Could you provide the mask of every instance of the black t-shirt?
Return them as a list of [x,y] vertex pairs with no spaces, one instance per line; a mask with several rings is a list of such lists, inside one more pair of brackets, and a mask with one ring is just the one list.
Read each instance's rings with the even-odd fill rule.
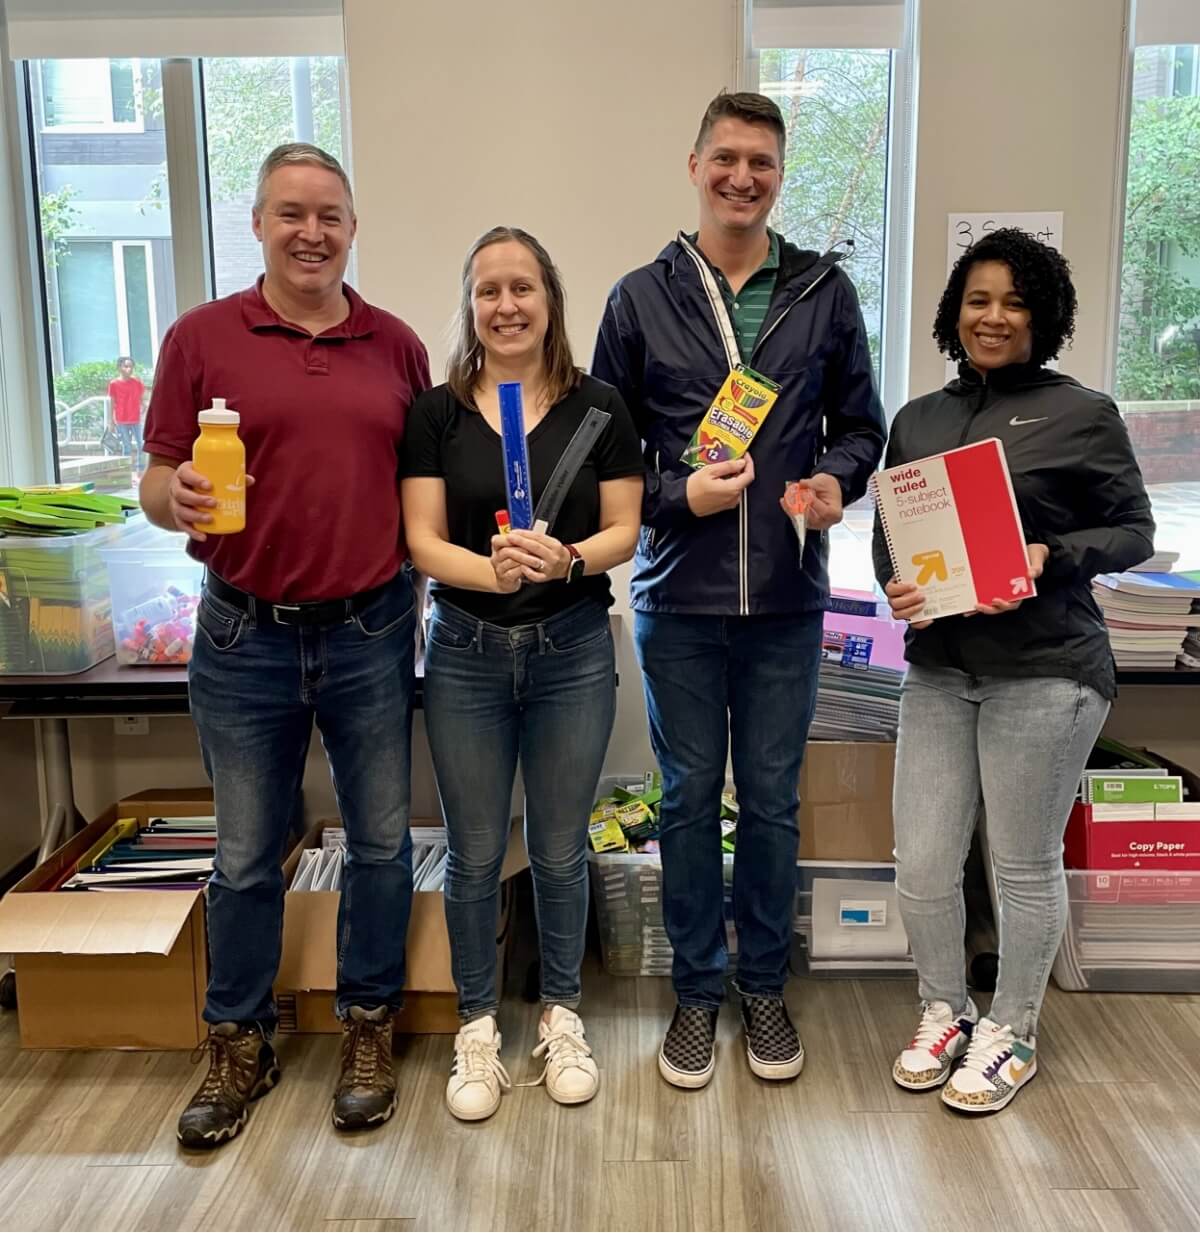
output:
[[[491,553],[491,539],[496,533],[495,513],[507,506],[501,438],[480,412],[462,405],[444,384],[420,394],[409,411],[405,440],[403,472],[405,477],[437,477],[445,480],[449,542],[488,557]],[[629,412],[615,388],[586,375],[577,387],[553,407],[526,437],[534,504],[591,406],[612,415],[575,478],[548,533],[565,544],[577,543],[600,531],[599,482],[643,474],[640,439]],[[487,622],[506,627],[539,622],[588,597],[610,607],[613,602],[608,574],[593,574],[569,584],[563,580],[525,584],[514,594],[500,594],[455,588],[433,581],[430,589],[437,596]]]

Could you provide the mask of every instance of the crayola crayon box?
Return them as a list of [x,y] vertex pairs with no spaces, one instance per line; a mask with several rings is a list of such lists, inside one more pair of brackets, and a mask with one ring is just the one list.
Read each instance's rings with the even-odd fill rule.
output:
[[682,461],[696,469],[710,464],[739,458],[746,452],[777,398],[780,387],[745,365],[739,365],[729,373],[681,457]]

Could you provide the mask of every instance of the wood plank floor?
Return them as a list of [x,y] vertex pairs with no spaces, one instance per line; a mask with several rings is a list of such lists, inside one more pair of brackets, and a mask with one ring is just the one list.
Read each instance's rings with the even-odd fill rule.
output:
[[[705,1092],[679,1093],[659,1081],[653,1058],[672,1002],[667,981],[608,977],[591,961],[585,1019],[602,1069],[602,1091],[589,1107],[559,1108],[538,1088],[516,1089],[487,1124],[454,1122],[442,1105],[450,1038],[404,1038],[398,1043],[399,1109],[390,1125],[368,1136],[343,1138],[328,1123],[338,1046],[335,1037],[282,1037],[283,1084],[256,1107],[245,1135],[211,1157],[182,1156],[175,1148],[174,1119],[200,1074],[185,1054],[21,1052],[12,1014],[0,1016],[0,1227],[8,1229],[313,1229],[337,1231],[388,1229],[1192,1229],[1200,1227],[1200,998],[1049,994],[1036,1081],[1001,1115],[972,1121],[943,1108],[935,1096],[903,1093],[889,1081],[890,1058],[914,1026],[913,983],[794,981],[788,998],[806,1041],[809,1062],[800,1081],[784,1087],[762,1083],[748,1073],[731,1010],[723,1014],[717,1075]],[[534,1078],[535,1009],[511,995],[502,1012],[505,1060],[516,1082]]]

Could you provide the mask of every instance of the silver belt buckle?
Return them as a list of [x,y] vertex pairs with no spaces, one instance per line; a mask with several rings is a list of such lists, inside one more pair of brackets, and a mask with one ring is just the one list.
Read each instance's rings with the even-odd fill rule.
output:
[[280,612],[297,613],[301,611],[300,605],[273,604],[271,607],[272,616],[276,623],[288,624],[278,616]]

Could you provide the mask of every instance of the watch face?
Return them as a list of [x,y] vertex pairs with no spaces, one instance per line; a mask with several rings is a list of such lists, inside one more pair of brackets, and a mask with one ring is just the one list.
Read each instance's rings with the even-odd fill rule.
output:
[[582,578],[584,574],[585,566],[584,560],[580,557],[576,557],[571,560],[568,578],[569,581],[574,582]]

